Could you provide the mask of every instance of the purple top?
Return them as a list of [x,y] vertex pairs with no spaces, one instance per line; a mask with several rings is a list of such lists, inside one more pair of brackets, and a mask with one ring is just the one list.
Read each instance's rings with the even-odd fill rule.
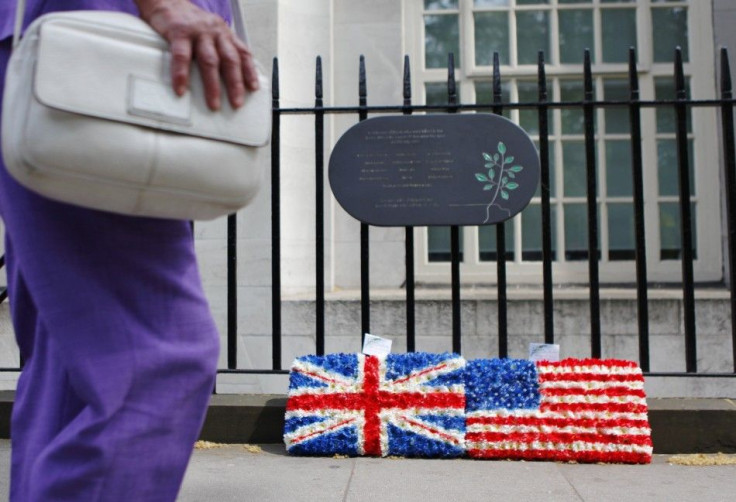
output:
[[[109,10],[126,12],[138,15],[138,10],[133,0],[26,0],[26,12],[24,18],[24,29],[33,20],[43,14],[54,11],[85,10]],[[0,0],[0,42],[8,37],[12,37],[14,25],[16,0]],[[189,0],[208,11],[220,14],[226,21],[230,21],[230,5],[228,0]]]

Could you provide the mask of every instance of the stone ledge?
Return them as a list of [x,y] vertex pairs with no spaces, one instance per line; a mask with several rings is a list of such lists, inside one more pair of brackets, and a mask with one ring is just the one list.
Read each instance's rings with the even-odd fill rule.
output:
[[[648,399],[650,421],[655,454],[686,453],[736,453],[736,401],[729,399],[654,399]],[[270,394],[251,395],[213,395],[200,437],[204,440],[222,443],[276,444],[282,442],[286,396]],[[13,391],[1,391],[0,396],[0,437],[8,439],[10,428],[10,414],[14,395]]]

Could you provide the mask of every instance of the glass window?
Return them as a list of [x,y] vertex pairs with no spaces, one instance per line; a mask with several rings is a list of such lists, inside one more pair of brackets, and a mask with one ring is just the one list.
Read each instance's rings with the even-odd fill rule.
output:
[[475,31],[475,61],[476,65],[493,65],[493,53],[498,51],[500,64],[509,64],[509,24],[507,12],[481,12],[474,15]]
[[581,141],[567,141],[563,143],[563,157],[564,195],[567,197],[585,197],[587,192],[586,169],[585,143]]
[[631,140],[608,140],[605,144],[606,187],[608,196],[623,197],[633,197],[631,157]]
[[[678,260],[682,258],[681,253],[682,246],[681,241],[680,216],[679,204],[666,202],[667,203],[660,203],[660,260]],[[696,213],[695,205],[691,205],[691,219],[692,223],[691,230],[693,236],[697,236]],[[697,240],[693,238],[693,257],[697,260]]]
[[459,31],[459,21],[457,15],[426,15],[424,18],[425,30],[425,66],[428,68],[447,68],[448,53],[454,53],[456,67],[460,68]]
[[634,209],[633,204],[626,203],[624,204],[610,204],[607,206],[608,220],[608,248],[609,260],[613,261],[628,260],[635,260],[635,250]]
[[[610,106],[605,109],[605,122],[607,134],[621,133],[626,134],[630,131],[629,107],[625,106]],[[607,101],[628,101],[630,92],[629,89],[629,84],[627,80],[617,79],[604,79],[604,99]]]
[[[496,261],[498,256],[497,249],[497,225],[483,226],[478,228],[479,256],[479,261]],[[507,260],[513,260],[514,252],[514,231],[513,222],[504,223],[505,251],[504,255]]]
[[559,36],[560,58],[561,63],[568,63],[579,64],[583,59],[585,49],[594,50],[594,32],[593,9],[571,9],[559,11]]
[[[541,204],[531,204],[521,213],[522,229],[522,260],[527,261],[542,261],[543,257],[542,224]],[[556,260],[556,239],[556,207],[551,207],[551,227],[552,259]]]
[[516,14],[517,26],[517,38],[518,64],[537,64],[539,51],[549,54],[549,42],[550,32],[548,11],[521,11]]
[[654,62],[669,62],[674,61],[674,48],[679,46],[682,50],[683,60],[688,62],[689,58],[688,36],[687,9],[684,7],[657,7],[652,9],[652,32],[657,34],[653,37],[654,49]]
[[636,11],[633,7],[624,9],[601,9],[602,45],[602,50],[603,62],[608,63],[624,63],[628,62],[629,47],[637,48],[637,34]]
[[[428,260],[431,262],[447,262],[451,261],[451,227],[430,227],[427,229],[428,241]],[[460,240],[459,245],[460,251],[458,260],[463,261],[463,227],[459,229]]]
[[[593,149],[597,180],[596,193],[602,278],[618,282],[636,278],[633,266],[620,263],[634,260],[635,249],[632,153],[628,69],[629,48],[634,47],[641,62],[639,78],[642,99],[675,100],[672,60],[675,46],[683,49],[688,99],[692,84],[701,78],[712,78],[712,68],[702,69],[689,52],[695,50],[688,33],[690,25],[702,19],[701,6],[689,0],[477,0],[460,2],[448,0],[410,0],[420,5],[424,28],[419,49],[424,48],[426,71],[419,77],[425,87],[427,104],[447,104],[446,66],[448,52],[469,57],[462,69],[458,66],[458,91],[489,107],[493,104],[492,69],[494,51],[499,54],[502,78],[503,114],[526,130],[539,149],[540,140],[539,93],[536,71],[539,51],[544,51],[548,103],[547,120],[551,228],[556,280],[570,271],[578,282],[587,256],[587,165],[583,103],[583,52],[590,49],[595,99],[622,104],[597,106],[593,114],[594,128]],[[650,270],[668,270],[680,256],[676,122],[674,105],[642,106],[642,139],[636,144],[643,149],[647,232],[660,238],[647,238],[648,254],[663,259],[649,264]],[[507,266],[535,272],[539,264],[524,265],[542,260],[541,184],[530,204],[520,215],[505,224]],[[695,232],[695,211],[712,213],[718,222],[721,214],[704,200],[701,191],[717,185],[718,172],[702,168],[705,143],[693,120],[703,116],[687,109],[687,125],[691,198]],[[497,258],[496,227],[464,227],[464,266],[480,265],[496,272],[489,264]],[[449,228],[427,229],[428,253],[432,261],[449,260]],[[709,166],[719,161],[708,155]]]

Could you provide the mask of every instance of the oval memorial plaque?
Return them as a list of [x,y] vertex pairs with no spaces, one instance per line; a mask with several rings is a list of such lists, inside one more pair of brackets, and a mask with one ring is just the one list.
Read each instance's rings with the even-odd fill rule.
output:
[[333,193],[343,208],[356,219],[376,226],[479,225],[494,224],[511,218],[525,208],[536,191],[540,172],[539,157],[534,143],[520,127],[503,117],[490,114],[438,114],[428,115],[378,117],[363,121],[349,129],[337,142],[329,161],[329,179]]

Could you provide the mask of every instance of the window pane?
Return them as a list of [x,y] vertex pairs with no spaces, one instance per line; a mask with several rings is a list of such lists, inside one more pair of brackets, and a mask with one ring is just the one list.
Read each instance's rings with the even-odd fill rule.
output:
[[[661,105],[656,108],[657,132],[662,133],[672,133],[676,132],[676,114],[672,105]],[[669,78],[655,78],[655,100],[673,100],[676,98],[673,79]],[[687,108],[687,128],[688,132],[692,132],[691,108]],[[691,99],[689,79],[686,79],[686,95],[687,99]]]
[[[543,257],[542,234],[542,217],[540,204],[531,204],[521,213],[522,219],[522,260],[527,261],[542,261]],[[556,209],[553,205],[551,208],[551,236],[552,260],[556,260]]]
[[[476,81],[475,86],[476,99],[475,104],[493,104],[493,83],[486,81]],[[510,102],[510,86],[508,82],[501,84],[501,98],[503,102],[508,103]],[[502,115],[509,118],[511,113],[511,108],[504,108],[502,111]]]
[[609,204],[607,208],[608,214],[609,260],[633,260],[635,257],[634,213],[633,204]]
[[458,9],[458,0],[424,0],[424,5],[425,9],[430,10],[453,9]]
[[559,31],[560,59],[561,63],[567,63],[582,64],[584,57],[584,50],[587,48],[591,50],[591,55],[593,56],[594,41],[593,12],[591,9],[581,10],[576,9],[574,10],[561,10],[559,13]]
[[[426,99],[425,103],[428,105],[440,105],[448,103],[448,92],[446,83],[426,83],[425,86]],[[458,101],[460,103],[460,88],[456,88]]]
[[493,65],[493,53],[498,51],[501,64],[509,64],[509,20],[507,12],[486,12],[474,14],[475,30],[475,61],[477,65]]
[[588,4],[592,4],[592,0],[559,0],[557,1],[561,4],[578,4],[583,3]]
[[550,0],[518,0],[516,1],[517,5],[530,5],[549,4]]
[[[495,261],[497,258],[497,225],[485,226],[478,227],[479,249],[479,259],[482,261]],[[504,224],[505,244],[505,258],[508,260],[513,260],[514,236],[514,224],[510,221]]]
[[[612,106],[605,108],[605,115],[606,133],[627,133],[630,131],[629,110],[627,106]],[[627,101],[629,98],[629,85],[627,80],[607,79],[604,82],[604,99],[608,101]]]
[[[679,181],[677,151],[677,143],[675,139],[657,140],[657,158],[658,170],[659,192],[659,196],[679,196]],[[693,140],[688,140],[689,174],[690,191],[691,197],[695,195],[694,163]]]
[[[681,259],[681,240],[680,217],[679,205],[676,203],[660,203],[660,260],[666,260]],[[696,208],[695,204],[691,204],[691,208],[693,257],[697,259],[697,242]]]
[[604,9],[601,11],[602,37],[602,46],[603,62],[610,63],[623,63],[628,62],[628,53],[630,47],[637,48],[637,38],[636,13],[635,9]]
[[[450,227],[428,227],[427,231],[428,239],[428,260],[431,262],[449,262],[451,259],[451,231]],[[460,240],[460,253],[459,260],[463,261],[463,230],[461,226],[459,230]]]
[[576,196],[585,197],[587,188],[586,175],[585,143],[581,141],[565,141],[563,144],[563,158],[564,194],[567,198]]
[[607,195],[612,196],[622,196],[629,197],[633,196],[632,182],[631,151],[631,144],[630,140],[620,140],[612,141],[610,140],[605,142],[606,156],[606,173]]
[[546,11],[521,11],[516,13],[517,27],[517,36],[518,64],[536,64],[538,59],[538,52],[542,50],[545,54],[549,54],[549,13]]
[[[549,184],[550,188],[550,198],[554,198],[557,197],[556,172],[556,167],[555,144],[550,142],[549,162],[550,180]],[[537,185],[534,197],[541,197],[541,181]],[[539,142],[535,140],[534,143],[537,150],[539,153]]]
[[[581,107],[576,107],[572,108],[561,108],[562,130],[562,134],[584,134],[584,114]],[[584,89],[583,82],[579,81],[564,80],[560,81],[561,99],[566,102],[582,101],[584,97]]]
[[424,17],[425,27],[425,66],[428,68],[447,68],[448,54],[454,52],[456,67],[460,67],[459,34],[459,28],[458,15],[452,15],[428,15]]
[[[587,207],[585,204],[564,204],[565,242],[565,256],[566,260],[571,261],[587,260],[588,256],[588,230]],[[598,247],[600,248],[600,233]]]
[[676,7],[672,8],[652,8],[652,32],[657,34],[653,37],[654,47],[654,62],[669,62],[674,61],[674,55],[675,47],[681,47],[684,61],[689,61],[688,46],[688,38],[687,9],[683,7]]
[[[529,135],[539,134],[539,118],[538,111],[533,108],[521,108],[519,111],[520,125]],[[538,87],[536,82],[522,82],[518,82],[518,96],[519,102],[523,103],[538,102]]]

